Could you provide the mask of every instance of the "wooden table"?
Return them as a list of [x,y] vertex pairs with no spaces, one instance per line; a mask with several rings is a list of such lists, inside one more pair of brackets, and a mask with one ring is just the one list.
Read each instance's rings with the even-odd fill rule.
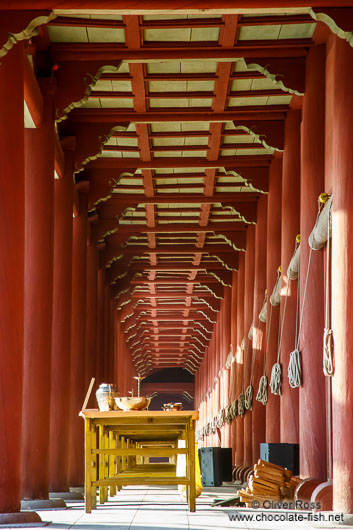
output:
[[[198,418],[198,411],[114,411],[104,412],[94,409],[85,409],[79,414],[85,419],[85,507],[86,513],[90,513],[92,509],[96,508],[97,488],[99,486],[99,502],[104,503],[108,498],[108,486],[111,497],[125,485],[186,485],[188,502],[190,511],[195,511],[196,507],[195,498],[195,422]],[[186,454],[186,473],[184,477],[177,477],[175,464],[166,463],[156,464],[141,464],[136,462],[136,457],[171,457],[179,454]],[[178,448],[177,440],[185,440],[185,448]],[[152,442],[154,447],[148,447],[147,441]],[[146,461],[140,458],[139,462]]]

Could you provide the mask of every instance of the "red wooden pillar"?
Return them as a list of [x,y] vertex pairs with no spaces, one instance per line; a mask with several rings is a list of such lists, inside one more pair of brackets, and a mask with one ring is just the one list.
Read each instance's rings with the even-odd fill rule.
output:
[[104,370],[105,378],[108,382],[112,382],[113,375],[110,371],[110,286],[105,283],[105,295],[104,302],[105,306],[104,313]]
[[[229,384],[230,374],[230,369],[226,368],[226,364],[231,344],[231,318],[232,298],[231,287],[224,287],[223,314],[223,324],[224,344],[223,346],[224,354],[222,366],[225,371],[223,375],[224,383],[224,408],[230,404],[230,397],[229,392],[230,388]],[[230,439],[231,433],[230,435],[231,425],[226,423],[223,428],[224,440],[222,438],[222,447],[231,447]]]
[[[300,128],[301,112],[297,110],[288,112],[285,124],[285,135],[283,159],[282,196],[282,225],[281,248],[282,286],[282,291],[286,293],[288,280],[287,275],[287,269],[295,248],[295,240],[300,228]],[[297,295],[297,281],[290,281],[289,286],[282,340],[281,354],[282,374],[282,393],[280,407],[281,443],[299,443],[299,390],[290,388],[287,375],[290,352],[294,350],[295,346],[296,313]],[[281,302],[281,320],[283,314],[285,298],[283,295]]]
[[[241,347],[244,335],[244,306],[245,272],[245,255],[242,251],[239,255],[239,269],[237,275],[237,308],[236,361],[236,371],[235,394],[237,400],[243,391],[244,361],[244,353]],[[235,461],[236,465],[240,466],[244,464],[244,417],[237,416],[236,421],[236,446]]]
[[21,436],[22,414],[24,309],[24,197],[25,181],[24,177],[23,78],[23,49],[21,44],[17,44],[8,54],[1,58],[0,71],[0,99],[2,103],[0,119],[0,172],[1,176],[0,191],[0,209],[1,213],[0,234],[0,246],[2,254],[7,258],[0,261],[0,290],[2,300],[0,306],[0,342],[2,351],[0,357],[0,384],[3,400],[0,410],[0,443],[1,465],[0,498],[0,523],[5,524],[22,523],[41,519],[34,513],[19,513],[21,494]]
[[[236,382],[237,364],[235,354],[236,356],[237,332],[237,276],[237,272],[233,270],[232,277],[231,300],[231,341],[232,347],[233,359],[230,371],[230,402],[232,403],[238,397],[236,391]],[[232,449],[232,460],[233,464],[235,463],[236,447],[236,430],[237,424],[236,419],[233,419],[231,426],[230,440]]]
[[82,487],[84,478],[84,455],[83,451],[84,433],[84,427],[82,419],[78,415],[82,406],[85,394],[85,367],[86,345],[86,294],[87,260],[87,193],[88,189],[87,182],[82,182],[77,185],[79,196],[79,212],[73,220],[73,249],[72,272],[72,318],[71,341],[71,394],[70,417],[70,487]]
[[351,88],[353,81],[353,50],[349,44],[337,37],[332,36],[327,47],[327,79],[332,90],[328,97],[334,105],[334,113],[330,115],[326,125],[327,134],[330,138],[329,146],[333,148],[327,151],[325,168],[332,174],[333,211],[332,220],[332,319],[334,339],[334,376],[332,380],[333,456],[333,507],[336,512],[353,513],[353,456],[351,446],[353,435],[353,394],[352,390],[353,366],[353,308],[352,271],[353,248],[352,244],[353,222],[352,204],[353,190],[352,172],[353,162],[352,137],[353,131],[353,104]]
[[[98,317],[97,313],[98,291],[98,251],[95,234],[96,225],[90,223],[88,226],[89,229],[87,251],[87,299],[86,322],[86,347],[85,386],[88,387],[92,377],[96,378],[97,354],[97,337]],[[89,403],[93,406],[95,403],[93,392]]]
[[[282,193],[282,158],[272,160],[270,167],[269,178],[268,211],[267,218],[267,256],[266,260],[267,264],[267,326],[268,342],[267,369],[266,371],[269,383],[270,382],[272,367],[277,361],[279,323],[279,316],[280,310],[279,306],[272,308],[271,326],[269,321],[271,311],[270,298],[277,279],[277,271],[281,261],[281,202],[280,198]],[[270,388],[268,388],[268,402],[266,406],[266,442],[271,443],[276,443],[280,442],[280,396],[272,394]]]
[[266,420],[266,413],[265,406],[255,399],[259,386],[259,381],[263,374],[264,370],[265,332],[266,325],[259,320],[259,315],[263,306],[266,286],[266,256],[267,244],[266,240],[267,232],[267,197],[263,196],[258,200],[257,215],[257,222],[255,232],[255,267],[254,290],[254,310],[253,314],[254,322],[253,345],[254,369],[253,377],[254,395],[252,417],[252,444],[253,460],[256,461],[260,456],[260,443],[265,442]]
[[[303,478],[313,477],[326,480],[327,472],[326,457],[325,378],[322,367],[323,332],[324,326],[324,251],[312,251],[308,285],[306,293],[299,345],[302,356],[302,364],[303,380],[299,392],[300,456],[300,473]],[[306,276],[310,251],[308,237],[315,223],[317,212],[317,200],[324,187],[324,164],[325,98],[324,92],[325,84],[325,45],[310,48],[306,61],[306,85],[303,108],[301,152],[301,207],[300,226],[301,238],[300,271],[300,298],[303,305]]]
[[70,410],[70,382],[71,339],[72,273],[73,181],[74,159],[73,150],[65,149],[65,167],[63,178],[54,180],[54,250],[53,285],[53,308],[52,341],[50,433],[49,470],[49,487],[51,492],[69,492],[69,434],[70,424],[68,411]]
[[54,130],[52,96],[46,93],[44,100],[44,114],[41,126],[37,129],[25,129],[25,293],[24,360],[22,436],[22,498],[28,500],[49,499],[49,448],[50,418],[52,317],[53,305],[53,222],[54,178]]
[[[252,343],[248,337],[249,330],[253,321],[254,280],[255,242],[255,228],[253,225],[248,228],[247,237],[245,259],[245,276],[244,299],[244,326],[245,344],[244,361],[245,383],[245,390],[250,383],[252,359]],[[253,464],[252,451],[252,411],[247,409],[244,418],[244,465],[250,466]]]
[[[99,254],[98,284],[98,296],[97,309],[98,313],[97,318],[98,319],[97,326],[97,385],[108,381],[104,381],[104,325],[105,303],[104,304],[105,296],[105,272],[103,254],[102,249]],[[119,355],[122,355],[122,352],[119,352]]]

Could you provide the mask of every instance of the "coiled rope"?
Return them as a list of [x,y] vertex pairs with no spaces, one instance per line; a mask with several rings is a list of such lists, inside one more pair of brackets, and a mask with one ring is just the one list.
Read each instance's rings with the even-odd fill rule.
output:
[[[284,325],[286,312],[288,295],[289,287],[289,279],[288,279],[286,291],[283,311],[280,331],[279,333],[278,340],[277,361],[272,367],[270,383],[271,393],[275,395],[281,395],[282,379],[282,371],[280,361],[281,346],[282,342],[283,332]],[[278,270],[278,274],[280,277],[281,271],[280,266]],[[297,246],[296,245],[294,253],[295,253]]]
[[253,388],[250,383],[250,385],[246,388],[245,395],[245,408],[248,410],[252,410],[253,392]]
[[268,400],[268,379],[266,375],[266,368],[268,351],[270,332],[271,332],[272,312],[273,307],[270,303],[270,313],[268,325],[267,327],[266,344],[264,356],[263,374],[261,378],[260,378],[258,391],[256,396],[256,400],[260,402],[264,405],[266,405]]
[[238,398],[238,416],[242,417],[245,413],[245,397],[244,393],[241,393]]

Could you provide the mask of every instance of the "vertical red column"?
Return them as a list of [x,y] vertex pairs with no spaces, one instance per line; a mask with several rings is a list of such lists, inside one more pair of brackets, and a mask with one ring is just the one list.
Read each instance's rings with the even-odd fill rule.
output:
[[353,405],[352,379],[353,373],[353,291],[351,287],[353,250],[352,242],[353,224],[352,206],[353,188],[352,174],[353,160],[352,140],[353,128],[353,104],[351,88],[353,81],[353,50],[349,44],[340,38],[332,36],[327,46],[327,79],[332,90],[329,97],[334,106],[334,113],[329,116],[330,120],[326,124],[326,134],[330,136],[332,149],[327,152],[325,168],[332,174],[333,213],[332,218],[332,319],[334,339],[334,376],[332,380],[333,454],[333,507],[336,512],[353,513],[353,456],[350,443],[353,438],[353,419],[352,415]]
[[[225,287],[224,290],[223,313],[224,323],[223,329],[224,337],[224,346],[223,369],[226,371],[223,375],[224,383],[224,407],[230,403],[229,388],[229,379],[230,369],[226,368],[226,364],[228,356],[230,350],[231,338],[231,320],[232,298],[231,287]],[[222,445],[225,447],[231,447],[230,438],[230,432],[231,428],[230,424],[225,423],[224,428],[224,439]]]
[[82,487],[84,478],[84,427],[82,419],[78,415],[82,406],[85,394],[85,367],[86,345],[86,289],[87,267],[87,195],[88,189],[87,182],[82,182],[77,185],[79,196],[79,213],[73,220],[73,249],[72,272],[72,318],[71,341],[71,395],[70,418],[70,487]]
[[[25,516],[17,513],[20,509],[21,487],[21,441],[23,370],[24,297],[24,197],[25,181],[24,177],[23,78],[23,49],[21,44],[17,44],[8,54],[1,58],[0,73],[0,99],[2,103],[0,121],[1,152],[0,161],[0,208],[1,212],[0,235],[0,249],[6,258],[0,261],[0,290],[1,294],[0,315],[0,343],[2,347],[0,358],[0,383],[3,399],[0,414],[1,429],[0,434],[1,471],[0,492],[0,520],[2,524],[12,524],[17,520],[25,523]],[[9,515],[4,512],[14,512]]]
[[104,365],[104,370],[105,378],[108,382],[112,382],[111,380],[113,375],[110,371],[110,286],[106,284],[105,287],[105,296],[104,300],[105,306],[104,315],[104,356],[105,360]]
[[[105,307],[104,302],[105,288],[104,290],[105,282],[105,270],[104,265],[103,253],[101,250],[99,253],[98,285],[97,320],[97,380],[98,378],[97,385],[108,381],[104,381],[104,310]],[[122,355],[122,349],[119,353],[119,356]],[[122,391],[119,389],[120,393]]]
[[[294,350],[295,344],[297,289],[297,281],[290,281],[288,292],[287,287],[288,282],[287,269],[295,248],[295,240],[300,228],[300,129],[301,111],[295,110],[288,112],[285,124],[285,135],[283,159],[282,200],[282,225],[281,248],[282,288],[287,295],[287,304],[283,329],[281,353],[282,375],[282,393],[280,407],[281,443],[298,443],[299,439],[299,390],[290,388],[287,375],[290,352]],[[281,301],[281,320],[284,310],[285,296]]]
[[[245,259],[245,276],[244,299],[244,326],[245,344],[244,361],[245,383],[245,389],[250,384],[252,360],[252,343],[248,337],[249,330],[253,321],[254,280],[255,245],[255,228],[253,225],[248,228],[247,237]],[[244,418],[244,465],[250,466],[253,464],[252,451],[252,411],[247,409]]]
[[255,232],[255,267],[254,290],[254,323],[253,344],[254,370],[253,374],[254,396],[252,416],[252,444],[253,460],[256,461],[260,456],[260,443],[265,442],[266,420],[266,415],[265,406],[255,399],[259,386],[260,379],[264,372],[265,329],[265,324],[259,320],[259,315],[263,306],[266,286],[266,257],[267,243],[266,239],[267,233],[267,197],[263,196],[258,200],[257,215],[257,222]]
[[70,410],[70,384],[71,342],[72,271],[73,193],[74,143],[72,138],[72,149],[65,149],[65,167],[63,177],[54,181],[54,250],[53,285],[53,313],[52,336],[51,389],[49,472],[49,489],[53,492],[69,492],[69,432],[70,424],[68,411]]
[[[237,329],[237,286],[238,273],[233,270],[232,277],[231,300],[231,339],[233,358],[232,362],[229,376],[230,394],[230,402],[232,403],[238,397],[236,391],[236,379],[237,365],[236,360]],[[237,423],[235,417],[231,424],[230,442],[232,449],[232,461],[235,465],[236,443],[236,431]]]
[[[92,377],[96,378],[97,354],[97,337],[98,317],[97,313],[98,297],[98,251],[95,233],[96,229],[96,225],[89,223],[89,233],[87,251],[87,299],[86,322],[86,347],[85,386],[88,387]],[[94,395],[91,394],[90,404],[94,405]]]
[[[281,262],[281,202],[280,198],[282,193],[282,158],[272,159],[270,167],[269,178],[268,210],[267,217],[267,256],[266,260],[267,264],[267,320],[266,339],[268,342],[267,365],[267,376],[270,383],[272,367],[277,361],[279,322],[279,316],[280,310],[279,306],[271,308],[270,302],[270,298],[278,276],[278,268]],[[280,396],[272,394],[268,387],[268,401],[266,407],[266,442],[271,443],[280,443]],[[271,323],[270,316],[272,310]]]
[[51,372],[51,353],[53,297],[53,209],[54,187],[54,131],[52,95],[46,94],[44,98],[44,114],[41,126],[37,129],[25,129],[25,293],[24,360],[22,436],[22,498],[28,500],[49,499],[49,451]]
[[[244,365],[244,353],[241,347],[244,336],[244,312],[245,266],[245,253],[239,253],[239,269],[237,275],[237,325],[236,360],[236,371],[235,394],[237,400],[239,396],[243,391]],[[244,417],[237,416],[236,421],[236,448],[235,461],[236,465],[241,466],[244,464]]]
[[320,251],[311,251],[309,279],[307,289],[305,294],[306,273],[310,254],[308,237],[315,223],[317,212],[317,200],[324,187],[324,153],[325,109],[325,46],[314,46],[309,52],[306,61],[306,85],[303,108],[301,152],[301,205],[300,226],[301,238],[300,271],[300,297],[303,308],[303,316],[299,341],[299,346],[302,356],[303,381],[299,390],[300,458],[300,468],[301,478],[313,477],[325,480],[327,472],[326,457],[325,378],[322,367],[323,332],[324,326],[324,253]]

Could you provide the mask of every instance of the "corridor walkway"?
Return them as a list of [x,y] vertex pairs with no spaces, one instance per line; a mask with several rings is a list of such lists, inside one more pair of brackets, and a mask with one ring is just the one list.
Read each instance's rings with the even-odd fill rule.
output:
[[[68,529],[79,530],[150,530],[158,529],[179,530],[211,530],[234,529],[292,530],[314,528],[314,524],[307,521],[293,523],[289,522],[260,521],[233,521],[229,520],[229,514],[261,515],[261,512],[255,510],[237,511],[233,508],[212,508],[210,505],[215,498],[227,498],[234,495],[234,488],[206,488],[197,502],[197,513],[190,513],[187,509],[187,504],[183,503],[177,490],[168,488],[132,486],[125,488],[115,497],[106,504],[91,514],[85,514],[83,502],[76,502],[68,503],[69,509],[65,510],[43,511],[38,512],[44,521],[51,521],[47,528],[62,530]],[[266,514],[270,520],[275,513],[284,515],[285,511],[275,511],[267,510]],[[325,528],[335,528],[335,525],[326,525]],[[353,528],[352,526],[344,526],[344,528]],[[305,518],[308,516],[302,512]]]

